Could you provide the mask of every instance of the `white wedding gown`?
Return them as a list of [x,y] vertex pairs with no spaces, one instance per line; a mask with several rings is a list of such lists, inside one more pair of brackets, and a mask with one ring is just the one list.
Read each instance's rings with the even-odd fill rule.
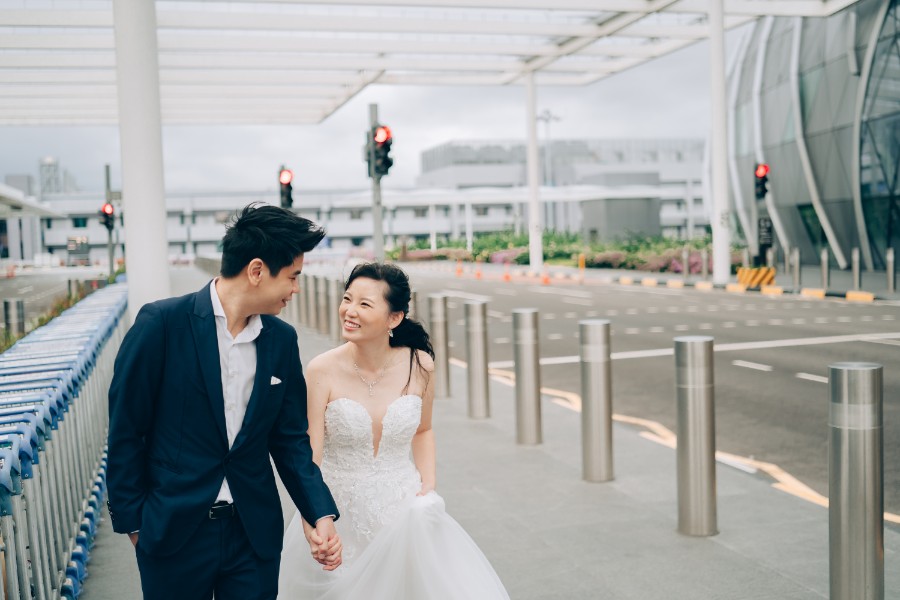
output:
[[333,400],[326,406],[324,450],[321,469],[342,516],[335,524],[343,543],[343,564],[334,571],[326,572],[311,556],[299,514],[294,515],[285,535],[279,582],[279,600],[472,600],[509,599],[508,594],[487,559],[458,523],[446,513],[443,499],[433,492],[421,497],[415,495],[421,488],[420,476],[411,457],[411,441],[420,424],[422,399],[414,395],[405,395],[395,400],[388,408],[383,420],[383,431],[377,455],[374,450],[371,416],[362,404],[347,398]]

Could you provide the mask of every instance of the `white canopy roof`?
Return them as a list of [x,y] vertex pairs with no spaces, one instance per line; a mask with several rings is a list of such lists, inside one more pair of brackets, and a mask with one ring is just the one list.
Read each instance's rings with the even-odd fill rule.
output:
[[[163,124],[272,124],[321,122],[369,84],[408,85],[518,85],[533,71],[537,85],[583,86],[708,37],[707,0],[351,0],[184,1],[156,0],[160,79]],[[0,0],[0,124],[116,124],[118,120],[112,0]],[[852,4],[856,0],[724,0],[725,26],[730,29],[762,15],[827,16]]]
[[65,216],[64,214],[51,209],[33,197],[27,196],[21,191],[8,185],[0,183],[0,219],[31,216],[44,217],[54,217],[61,218]]

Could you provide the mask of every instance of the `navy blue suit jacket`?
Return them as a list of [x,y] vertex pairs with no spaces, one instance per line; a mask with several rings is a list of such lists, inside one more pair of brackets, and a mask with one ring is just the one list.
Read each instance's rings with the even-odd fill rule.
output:
[[[122,534],[139,530],[139,548],[151,555],[165,556],[178,552],[207,516],[226,476],[241,521],[256,553],[265,560],[277,557],[281,551],[284,526],[281,506],[270,459],[271,454],[282,482],[305,519],[311,523],[326,515],[339,513],[313,459],[307,431],[306,389],[299,358],[296,330],[274,316],[261,315],[263,327],[256,341],[257,355],[256,376],[243,424],[230,449],[227,439],[215,318],[208,285],[196,293],[147,304],[139,312],[118,353],[109,394],[110,419],[107,478],[110,514],[114,530]],[[273,375],[282,382],[273,384]]]

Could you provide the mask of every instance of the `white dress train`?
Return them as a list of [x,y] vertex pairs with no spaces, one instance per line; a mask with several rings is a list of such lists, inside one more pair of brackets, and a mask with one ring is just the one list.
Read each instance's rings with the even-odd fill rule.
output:
[[341,514],[336,526],[343,543],[343,564],[333,572],[327,572],[311,557],[299,514],[295,515],[286,532],[279,579],[279,600],[480,600],[509,599],[508,594],[487,559],[461,526],[446,512],[443,500],[435,491],[420,497],[421,479],[411,458],[411,441],[420,423],[422,399],[414,394],[398,397],[389,407],[383,419],[383,431],[377,456],[374,451],[371,417],[363,405],[349,398],[334,399],[326,406],[324,450],[322,464],[323,477],[331,490]]

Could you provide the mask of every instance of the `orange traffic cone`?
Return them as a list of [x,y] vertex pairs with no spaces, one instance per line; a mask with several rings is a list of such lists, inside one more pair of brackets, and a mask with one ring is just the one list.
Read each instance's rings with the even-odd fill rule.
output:
[[481,262],[477,261],[476,263],[475,276],[476,279],[481,280],[483,275],[482,272],[481,266]]
[[542,271],[541,282],[544,285],[549,285],[550,283],[550,278],[546,268]]
[[462,277],[463,271],[461,264],[461,259],[457,259],[456,273],[456,277]]
[[505,265],[503,277],[503,281],[508,282],[510,282],[512,278],[511,279],[510,268],[509,263],[505,263]]

